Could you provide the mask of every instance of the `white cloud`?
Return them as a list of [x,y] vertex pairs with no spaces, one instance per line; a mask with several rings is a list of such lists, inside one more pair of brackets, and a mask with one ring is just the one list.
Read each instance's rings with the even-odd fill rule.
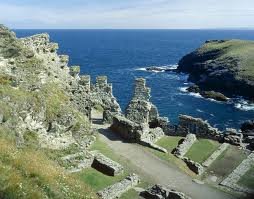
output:
[[214,28],[245,27],[254,28],[254,2],[250,0],[167,0],[133,1],[119,1],[116,3],[101,3],[68,5],[64,4],[58,7],[48,4],[41,6],[37,6],[33,4],[28,5],[0,3],[0,8],[1,12],[0,17],[1,22],[13,28]]

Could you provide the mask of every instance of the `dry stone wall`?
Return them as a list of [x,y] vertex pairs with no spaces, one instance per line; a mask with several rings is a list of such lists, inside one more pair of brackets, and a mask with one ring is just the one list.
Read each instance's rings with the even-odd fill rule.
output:
[[126,192],[130,189],[134,187],[138,184],[140,180],[138,176],[135,174],[133,174],[126,177],[126,178],[121,181],[98,192],[97,195],[100,197],[98,198],[107,199],[112,199],[119,198],[122,194]]
[[197,139],[195,134],[188,134],[184,139],[181,144],[179,144],[176,148],[173,153],[174,153],[174,155],[180,158],[183,158],[184,156],[195,142],[196,142]]

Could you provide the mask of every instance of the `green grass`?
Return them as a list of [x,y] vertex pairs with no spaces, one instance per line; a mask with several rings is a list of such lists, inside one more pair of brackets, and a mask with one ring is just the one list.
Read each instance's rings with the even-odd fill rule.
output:
[[[200,48],[199,51],[201,53],[208,52],[214,50],[220,50],[221,52],[218,58],[218,60],[228,60],[231,58],[235,58],[240,61],[239,62],[240,65],[239,72],[236,74],[243,78],[250,78],[254,81],[254,59],[253,55],[254,51],[254,43],[253,41],[241,40],[228,40],[230,41],[222,42],[223,43],[217,42],[213,42],[207,43]],[[232,68],[232,65],[227,66]]]
[[0,199],[41,199],[46,198],[53,199],[57,199],[61,198],[66,199],[87,198],[96,197],[95,194],[89,186],[78,178],[65,173],[65,171],[54,162],[48,159],[48,158],[42,151],[31,149],[27,147],[23,147],[22,149],[17,149],[14,139],[13,141],[2,138],[0,138]]
[[133,189],[130,189],[130,190],[123,194],[120,198],[121,199],[138,199],[139,197],[139,193]]
[[179,142],[184,138],[182,137],[170,136],[166,136],[164,137],[159,140],[158,140],[156,144],[157,144],[162,147],[166,149],[167,149],[167,150],[170,154],[173,150],[173,149],[177,147]]
[[195,142],[185,156],[196,162],[201,163],[202,163],[218,148],[220,144],[216,141],[205,139],[200,139]]
[[126,177],[127,175],[126,173],[116,176],[108,176],[103,174],[92,168],[88,168],[79,173],[78,175],[81,179],[83,181],[92,187],[94,191],[98,191],[103,189],[106,188],[106,187],[116,183],[116,182],[120,181]]
[[151,152],[159,158],[167,162],[172,165],[173,164],[184,172],[193,177],[197,176],[191,171],[190,170],[183,161],[178,158],[177,158],[170,152],[174,151],[172,150],[177,147],[180,140],[184,138],[183,137],[171,136],[165,136],[156,142],[156,144],[166,149],[167,149],[168,153],[167,154],[162,152],[156,151],[158,150],[149,149]]
[[249,172],[248,170],[247,173],[243,176],[241,178],[238,183],[239,185],[250,188],[250,189],[254,189],[254,168],[253,166],[250,170],[249,168]]
[[205,175],[203,176],[205,177],[209,175],[216,175],[219,179],[219,181],[221,181],[229,175],[246,157],[247,159],[247,155],[243,152],[243,150],[238,149],[238,147],[230,145],[227,150],[222,153],[212,164],[207,170]]

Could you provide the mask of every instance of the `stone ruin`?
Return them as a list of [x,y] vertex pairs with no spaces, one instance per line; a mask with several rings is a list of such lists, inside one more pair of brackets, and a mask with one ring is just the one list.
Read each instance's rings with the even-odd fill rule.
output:
[[223,132],[219,131],[217,128],[213,128],[208,122],[203,120],[200,118],[196,118],[186,115],[180,115],[179,118],[179,123],[176,128],[175,133],[174,131],[172,135],[183,136],[185,136],[189,134],[189,133],[194,134],[199,138],[203,138],[216,140],[220,142],[224,142],[229,143],[233,145],[241,146],[243,140],[243,136],[242,133],[238,132],[236,129],[228,128]]
[[160,123],[163,124],[164,118],[159,117],[158,111],[155,105],[150,102],[150,88],[146,87],[146,83],[145,79],[141,78],[137,78],[135,82],[135,86],[134,93],[133,97],[127,106],[125,116],[118,114],[113,117],[113,121],[111,127],[112,130],[119,134],[128,141],[135,142],[157,149],[161,151],[166,152],[166,150],[158,146],[153,144],[164,135],[163,129],[161,128]]
[[139,176],[135,175],[137,174],[133,174],[126,177],[126,178],[119,182],[108,187],[107,187],[101,191],[100,191],[96,194],[100,197],[98,198],[107,199],[113,199],[118,198],[124,193],[130,189],[136,186],[140,181]]
[[177,190],[170,189],[161,185],[155,184],[157,185],[155,185],[140,193],[140,197],[141,196],[146,199],[191,199],[190,197],[181,192],[175,191]]

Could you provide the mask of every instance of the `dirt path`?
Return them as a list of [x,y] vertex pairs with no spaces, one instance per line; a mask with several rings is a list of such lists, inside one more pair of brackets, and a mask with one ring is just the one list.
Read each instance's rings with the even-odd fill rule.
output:
[[101,118],[101,114],[93,112],[93,128],[98,129],[100,136],[101,140],[107,144],[118,154],[122,156],[127,159],[144,173],[154,180],[156,183],[168,186],[182,192],[186,193],[194,199],[226,199],[235,198],[230,195],[210,187],[206,185],[200,185],[192,181],[191,177],[181,172],[176,166],[172,164],[166,163],[158,158],[141,146],[136,144],[126,143],[119,137],[115,134],[108,130],[108,126],[100,124]]

